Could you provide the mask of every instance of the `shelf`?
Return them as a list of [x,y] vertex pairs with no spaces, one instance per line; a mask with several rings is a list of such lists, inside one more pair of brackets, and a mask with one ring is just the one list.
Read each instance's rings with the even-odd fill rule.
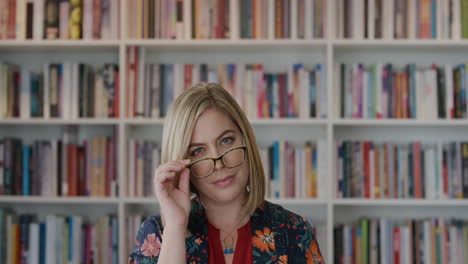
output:
[[164,123],[164,119],[154,118],[128,118],[123,120],[124,123],[130,125],[157,125],[162,126]]
[[425,47],[439,48],[442,47],[464,47],[468,48],[468,40],[448,40],[426,39],[338,39],[330,41],[334,47],[346,48],[357,47],[418,47],[416,48]]
[[332,121],[333,125],[360,126],[372,126],[370,125],[379,126],[383,126],[381,125],[388,126],[468,126],[468,119],[450,120],[443,119],[435,120],[422,120],[400,119],[336,119]]
[[322,199],[308,198],[282,198],[278,199],[265,199],[273,203],[279,204],[282,205],[326,205],[328,204],[327,200]]
[[4,195],[0,195],[0,204],[8,203],[9,205],[14,204],[84,204],[82,205],[91,204],[106,204],[117,205],[119,201],[119,198],[97,197],[54,197],[32,196],[24,196]]
[[225,39],[195,40],[182,40],[152,39],[143,39],[141,40],[123,40],[123,43],[128,46],[140,46],[152,50],[152,49],[163,52],[187,50],[192,51],[226,51],[230,50],[249,51],[253,50],[262,51],[288,50],[292,49],[309,50],[310,52],[310,48],[326,48],[328,41],[323,39],[305,40],[296,40],[280,39],[266,40],[244,39],[237,40]]
[[74,119],[70,119],[50,118],[52,119],[36,118],[25,119],[15,118],[11,118],[7,119],[0,119],[0,125],[115,125],[119,124],[119,119],[103,118],[105,119],[99,118],[88,118]]
[[[129,125],[164,125],[164,119],[138,118],[117,119],[107,118],[91,118],[69,119],[49,118],[51,119],[37,118],[24,119],[16,118],[9,118],[7,119],[0,119],[0,125],[74,125],[116,125],[121,123]],[[468,119],[441,120],[421,120],[399,119],[332,119],[331,124],[338,126],[422,126],[468,126]],[[251,119],[250,123],[255,126],[272,125],[300,126],[301,125],[325,125],[329,123],[329,119],[321,119],[313,118],[309,119],[287,118],[274,118],[270,119]]]
[[156,198],[144,197],[136,197],[134,198],[123,198],[125,204],[134,204],[151,205],[158,205],[158,202]]
[[298,39],[292,40],[294,39],[203,39],[181,40],[159,39],[128,39],[122,41],[127,45],[152,46],[160,46],[164,47],[173,46],[184,46],[188,47],[193,46],[205,46],[203,47],[212,46],[288,46],[292,45],[301,46],[319,46],[326,45],[328,41],[323,39],[312,39],[308,40]]
[[71,40],[31,40],[0,40],[0,48],[55,48],[59,47],[63,48],[84,47],[112,47],[116,48],[121,45],[150,47],[174,50],[192,48],[209,49],[215,47],[294,47],[325,47],[329,44],[335,47],[343,48],[358,47],[386,47],[390,46],[407,47],[432,47],[436,48],[445,47],[468,47],[468,40],[463,39],[459,40],[416,39],[336,39],[332,40],[324,39],[310,39],[306,40],[302,39],[199,39],[183,40],[161,39],[126,39],[122,40],[116,39],[93,39]]
[[[271,202],[283,205],[326,205],[328,201],[321,199],[303,199],[286,198],[282,199],[265,199]],[[156,199],[157,198],[140,197],[142,198],[125,198],[124,201],[125,204],[152,204],[157,205],[158,203]]]
[[84,49],[89,50],[116,49],[118,49],[120,45],[120,40],[0,40],[0,51],[21,50],[55,50],[59,49],[72,50],[80,50]]
[[[164,119],[139,118],[131,119],[101,119],[89,118],[65,120],[66,119],[55,119],[33,118],[28,119],[12,118],[0,119],[0,125],[117,125],[121,123],[128,125],[151,125],[164,126]],[[295,119],[281,118],[279,119],[255,119],[250,121],[252,126],[266,126],[270,125],[291,126],[325,125],[327,124],[327,119]]]
[[327,119],[302,119],[284,118],[280,118],[278,119],[256,119],[250,120],[251,124],[254,125],[286,125],[290,126],[305,125],[326,125],[327,123]]
[[335,199],[332,203],[336,206],[426,206],[430,207],[445,206],[468,206],[468,199],[438,199],[440,200],[432,199],[376,199],[372,200],[368,199],[362,199],[347,198],[343,199]]
[[[332,119],[334,120],[313,118],[309,119],[287,118],[274,118],[270,119],[251,119],[250,121],[251,125],[257,126],[272,125],[297,126],[318,125],[325,125],[331,122],[332,125],[339,126],[407,126],[411,127],[418,126],[447,126],[451,127],[464,126],[468,126],[468,119],[441,120],[421,120],[399,119]],[[0,119],[0,125],[87,125],[117,125],[121,123],[129,125],[164,125],[164,119],[138,118],[115,119],[109,118],[91,118],[69,119],[68,120],[56,118],[47,119],[41,118],[19,119],[21,118],[10,118],[6,119]]]
[[[373,200],[367,199],[353,199],[336,199],[331,202],[334,206],[468,206],[468,199],[439,199],[441,200],[430,199],[426,200],[422,199],[377,199]],[[298,199],[290,198],[284,198],[282,199],[265,199],[271,202],[283,205],[326,205],[330,202],[325,199],[314,199],[302,198]],[[125,198],[123,203],[130,204],[159,204],[155,198]]]
[[[285,125],[289,126],[306,125],[327,125],[327,119],[308,119],[286,118],[275,118],[273,119],[251,119],[250,121],[251,125],[257,126],[266,125]],[[123,122],[130,125],[164,125],[164,119],[139,118],[135,118],[133,119],[125,119]]]

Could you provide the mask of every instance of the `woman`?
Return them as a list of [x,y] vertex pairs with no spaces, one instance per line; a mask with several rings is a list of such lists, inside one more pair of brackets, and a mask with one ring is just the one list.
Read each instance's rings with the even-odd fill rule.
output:
[[192,264],[207,263],[324,263],[317,241],[309,223],[302,217],[286,210],[280,206],[264,200],[265,191],[264,186],[265,178],[258,149],[252,129],[245,115],[231,95],[218,84],[210,83],[201,83],[187,90],[175,100],[169,108],[163,132],[161,160],[161,165],[156,171],[154,179],[155,193],[160,205],[161,217],[150,217],[142,225],[138,233],[133,251],[127,263],[188,263]]

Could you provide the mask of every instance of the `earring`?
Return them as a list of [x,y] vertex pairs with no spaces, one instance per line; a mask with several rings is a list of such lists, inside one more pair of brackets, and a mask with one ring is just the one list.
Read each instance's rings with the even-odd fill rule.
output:
[[250,192],[250,186],[248,184],[246,187],[246,191],[249,192]]

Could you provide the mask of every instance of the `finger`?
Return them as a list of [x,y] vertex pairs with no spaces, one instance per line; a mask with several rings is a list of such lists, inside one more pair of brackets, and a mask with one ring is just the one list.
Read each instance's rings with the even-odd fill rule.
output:
[[177,162],[185,167],[186,165],[190,164],[191,160],[189,159],[185,159],[183,160],[179,160],[175,161]]
[[183,192],[187,194],[189,194],[189,188],[190,174],[190,170],[188,169],[186,169],[182,171],[179,177],[179,189]]
[[178,172],[185,168],[185,165],[182,164],[177,162],[169,162],[163,165],[159,168],[158,169],[159,172],[169,171],[173,171]]
[[163,183],[169,180],[173,180],[175,178],[176,174],[176,172],[165,172],[163,173],[162,173],[156,177],[156,182],[159,183]]
[[169,162],[168,164],[174,164],[176,166],[180,166],[180,170],[179,171],[183,170],[189,163],[190,165],[190,159],[185,159],[187,160],[177,160]]
[[173,184],[169,182],[169,185],[167,185],[168,183],[167,179],[165,182],[155,182],[153,186],[154,186],[153,189],[154,194],[156,197],[161,196],[169,196],[169,193],[172,192],[172,191],[174,187],[172,186]]

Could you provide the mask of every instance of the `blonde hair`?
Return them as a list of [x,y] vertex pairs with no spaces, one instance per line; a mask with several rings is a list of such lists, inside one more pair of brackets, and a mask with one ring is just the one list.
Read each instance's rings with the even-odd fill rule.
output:
[[[233,97],[220,85],[214,83],[200,83],[184,91],[171,105],[168,110],[164,124],[161,153],[161,165],[172,160],[179,160],[184,159],[189,146],[194,127],[199,116],[208,108],[214,108],[226,114],[240,130],[247,148],[246,154],[249,168],[249,190],[247,201],[242,212],[252,215],[256,208],[260,206],[264,199],[265,193],[265,177],[258,148],[256,144],[256,140],[252,129],[248,120],[244,113]],[[197,194],[197,191],[191,183],[191,191]]]

